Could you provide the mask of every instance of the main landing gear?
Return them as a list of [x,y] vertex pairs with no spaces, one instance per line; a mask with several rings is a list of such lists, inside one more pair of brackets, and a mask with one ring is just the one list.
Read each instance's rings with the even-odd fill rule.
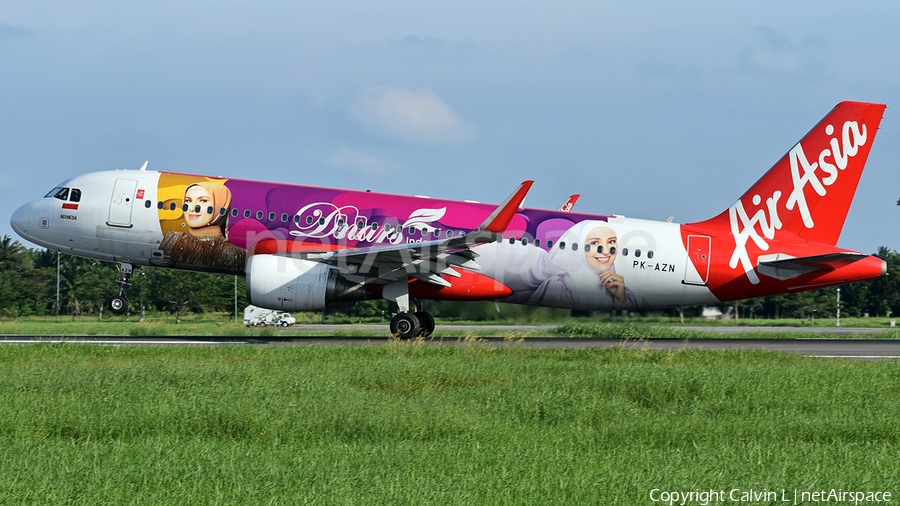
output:
[[399,312],[391,319],[390,326],[391,335],[405,339],[410,339],[422,336],[426,337],[432,334],[435,328],[434,318],[428,313],[424,311],[424,302],[420,299],[414,300],[416,306],[419,311],[411,312],[409,303],[408,280],[404,278],[384,286],[382,294],[385,299],[393,301],[398,304]]
[[108,302],[108,307],[114,314],[119,315],[126,313],[128,306],[128,300],[126,296],[127,287],[132,285],[130,279],[133,273],[133,265],[129,263],[122,263],[120,269],[121,277],[114,281],[120,285],[120,290],[118,295],[111,298]]
[[410,312],[408,311],[396,314],[391,320],[390,325],[390,331],[392,335],[405,339],[409,339],[421,336],[426,337],[430,336],[435,329],[435,321],[431,314],[423,311]]

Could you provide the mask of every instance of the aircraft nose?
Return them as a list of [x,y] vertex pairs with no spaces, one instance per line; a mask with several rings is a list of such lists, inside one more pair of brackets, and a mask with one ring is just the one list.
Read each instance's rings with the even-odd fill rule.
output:
[[15,232],[24,238],[29,238],[28,233],[30,213],[30,205],[26,204],[18,208],[13,214],[10,220],[10,224]]

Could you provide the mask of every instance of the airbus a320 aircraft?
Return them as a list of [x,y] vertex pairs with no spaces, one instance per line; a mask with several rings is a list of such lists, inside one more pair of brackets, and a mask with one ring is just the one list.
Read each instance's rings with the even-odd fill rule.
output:
[[877,104],[841,102],[737,201],[720,215],[702,222],[683,224],[568,212],[574,199],[555,211],[520,208],[532,181],[523,182],[500,206],[433,199],[151,171],[142,169],[88,173],[61,183],[42,198],[19,208],[10,219],[13,229],[28,241],[73,255],[121,264],[120,293],[109,301],[111,309],[119,314],[127,310],[126,290],[134,265],[245,275],[249,303],[262,307],[293,311],[318,310],[378,297],[397,303],[400,312],[391,320],[391,333],[406,338],[432,333],[435,320],[423,309],[422,300],[482,300],[589,310],[644,309],[713,303],[817,288],[883,276],[887,265],[878,258],[835,247],[886,106]]

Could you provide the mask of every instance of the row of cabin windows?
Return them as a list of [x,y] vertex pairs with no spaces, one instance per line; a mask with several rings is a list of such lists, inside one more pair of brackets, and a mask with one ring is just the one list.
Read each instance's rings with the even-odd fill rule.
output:
[[[420,231],[418,228],[410,226],[407,231],[410,236],[414,235]],[[366,220],[361,219],[356,222],[357,229],[365,228]],[[288,222],[290,216],[286,213],[281,213],[281,222]],[[434,229],[432,232],[435,238],[440,238],[442,229]],[[566,250],[567,244],[563,241],[558,243],[559,250]],[[306,225],[311,225],[315,219],[311,216],[306,216]],[[520,240],[522,245],[529,245],[529,239],[523,236]],[[453,238],[454,230],[446,230],[446,238]],[[337,223],[338,228],[342,228],[346,223],[342,217]],[[256,211],[256,218],[262,220],[264,215],[263,211]],[[268,216],[269,221],[275,221],[276,213],[270,212]],[[249,218],[253,215],[249,209],[244,211],[244,218]],[[651,260],[655,253],[651,250],[646,252],[646,257]],[[300,215],[294,215],[293,222],[299,224],[301,220]],[[624,247],[621,251],[623,256],[629,256],[629,249]],[[236,208],[231,211],[232,217],[237,217],[240,211]],[[218,213],[222,217],[228,212],[223,206]],[[515,236],[510,236],[508,240],[511,245],[517,242]],[[554,243],[551,239],[545,243],[548,249],[552,248]],[[641,257],[642,253],[640,249],[635,249],[634,257]],[[429,234],[428,228],[422,228],[421,233],[423,237]],[[374,221],[371,225],[372,230],[378,230],[379,224]],[[570,245],[572,251],[578,251],[578,244],[574,243]],[[210,205],[206,210],[207,214],[213,214],[214,208]],[[535,246],[540,247],[541,239],[536,239],[532,242]],[[168,208],[173,211],[178,207],[173,201]],[[326,221],[324,217],[320,217],[317,222],[323,226]],[[187,212],[190,207],[186,204],[182,204],[182,211]],[[201,205],[196,205],[193,212],[201,212]],[[391,224],[384,224],[385,229],[389,231],[393,228]],[[589,252],[591,248],[587,243],[584,247],[584,252]],[[163,209],[164,203],[158,202],[157,209]],[[458,237],[465,237],[465,231],[459,231]],[[150,207],[151,201],[145,202],[145,207]],[[80,190],[72,189],[77,192],[80,200]],[[499,236],[498,242],[502,241],[502,236]],[[612,255],[616,251],[611,251]],[[64,188],[60,191],[69,189]]]
[[[565,250],[567,247],[567,243],[561,240],[557,245],[560,250]],[[519,242],[523,245],[529,245],[529,239],[523,236]],[[624,256],[629,256],[630,253],[628,248],[623,248],[620,253]],[[650,250],[646,252],[646,257],[651,260],[654,256],[654,252]],[[641,249],[636,249],[633,253],[635,257],[641,257],[642,253]],[[571,243],[571,251],[578,251],[579,248],[577,243]],[[516,244],[517,240],[513,235],[508,240],[510,245]],[[548,249],[552,248],[554,243],[551,239],[545,242]],[[592,247],[588,244],[584,244],[584,252],[590,252]],[[532,243],[539,248],[541,244],[541,239],[536,239]],[[616,252],[616,248],[612,247],[609,253],[614,255]],[[604,252],[601,248],[600,253]],[[498,242],[499,242],[503,239],[501,238]]]
[[[205,210],[206,214],[212,214],[216,211],[213,206],[209,206]],[[169,210],[173,211],[177,209],[177,205],[174,201],[169,204]],[[187,212],[192,209],[186,204],[181,205],[182,212]],[[222,207],[218,211],[219,216],[224,216],[227,212],[226,208]],[[193,212],[200,213],[202,209],[201,205],[194,205]],[[164,203],[161,201],[157,203],[157,208],[161,210],[164,208]],[[150,200],[145,201],[145,207],[149,208],[152,205]]]
[[[365,228],[367,220],[361,219],[356,222],[357,229]],[[251,210],[247,209],[243,213],[243,218],[250,218],[254,215]],[[277,214],[271,211],[268,215],[268,221],[276,221]],[[256,219],[262,220],[265,215],[264,211],[257,211],[255,214]],[[240,211],[234,207],[231,211],[231,217],[239,217]],[[289,222],[289,215],[286,213],[282,213],[280,217],[282,222]],[[414,227],[408,227],[408,234],[413,235],[420,230]],[[305,220],[307,225],[312,225],[315,219],[311,216],[307,216]],[[293,222],[298,225],[301,221],[300,215],[293,215]],[[433,232],[435,238],[441,237],[441,229],[434,229]],[[342,217],[337,223],[338,228],[342,227],[347,223]],[[172,202],[168,206],[171,211],[178,209],[176,203]],[[372,222],[370,225],[373,230],[377,230],[380,225],[376,222]],[[218,212],[222,217],[228,212],[223,206]],[[446,238],[452,238],[454,232],[451,230],[446,230]],[[206,210],[206,214],[213,214],[214,208],[210,205]],[[320,225],[324,225],[326,221],[325,217],[321,217],[317,220]],[[191,208],[186,204],[182,204],[182,211],[187,212]],[[161,210],[164,208],[165,204],[161,201],[157,203],[157,208]],[[200,212],[202,208],[199,204],[194,207],[194,212]],[[389,231],[395,228],[389,224],[385,224],[384,228]],[[423,236],[428,234],[428,228],[422,228],[421,232]],[[458,237],[465,237],[465,232],[460,230]],[[145,204],[148,209],[151,205],[151,201],[147,200]]]

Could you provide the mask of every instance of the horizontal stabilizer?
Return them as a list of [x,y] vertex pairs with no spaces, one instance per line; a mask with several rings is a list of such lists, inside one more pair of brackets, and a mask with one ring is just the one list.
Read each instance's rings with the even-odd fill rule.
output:
[[855,252],[839,252],[798,258],[783,254],[762,255],[758,259],[757,271],[761,274],[781,280],[788,279],[818,270],[825,271],[832,271],[868,257],[864,254]]

